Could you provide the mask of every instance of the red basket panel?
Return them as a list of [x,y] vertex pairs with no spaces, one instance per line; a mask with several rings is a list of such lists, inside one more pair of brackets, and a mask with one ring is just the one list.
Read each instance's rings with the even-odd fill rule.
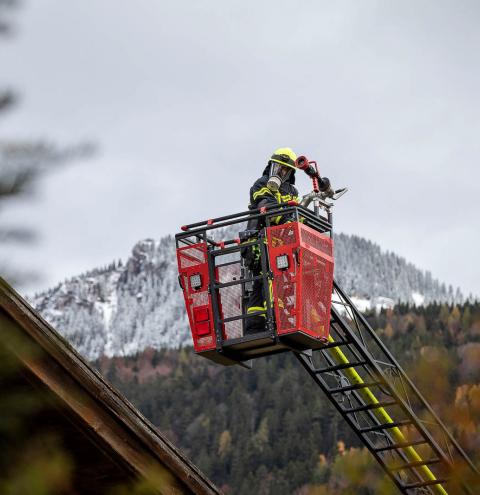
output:
[[205,250],[198,246],[203,246],[203,243],[192,246],[190,246],[183,248],[179,248],[177,252],[178,252],[179,267],[180,270],[185,268],[198,266],[206,262],[206,254]]
[[315,253],[303,248],[302,252],[301,273],[301,294],[299,294],[299,302],[301,305],[301,329],[320,338],[327,337],[329,332],[330,313],[333,277],[333,264],[329,261]]
[[[268,228],[267,236],[270,267],[274,275],[273,286],[273,296],[277,330],[279,335],[300,331],[317,339],[327,338],[329,333],[331,301],[333,281],[333,241],[328,237],[301,223],[293,222],[287,224]],[[276,267],[276,258],[285,254],[288,258],[288,268],[282,270]]]
[[321,252],[330,257],[333,257],[333,244],[332,239],[326,236],[319,233],[307,226],[301,224],[300,229],[300,234],[302,245],[309,249],[310,248],[315,249]]
[[[205,243],[199,243],[192,246],[181,247],[177,249],[177,257],[180,279],[182,284],[185,303],[189,320],[194,347],[196,351],[200,351],[215,348],[216,342],[213,320],[213,314],[210,297],[208,290],[209,284],[209,275],[207,259],[207,247]],[[190,277],[197,274],[200,278],[201,286],[195,290],[191,286]]]
[[274,227],[270,227],[268,230],[268,243],[270,248],[275,248],[283,246],[293,245],[298,243],[298,224],[294,222]]
[[296,308],[296,288],[295,275],[287,272],[279,274],[274,278],[275,309],[277,322],[277,329],[279,334],[291,331],[297,327]]

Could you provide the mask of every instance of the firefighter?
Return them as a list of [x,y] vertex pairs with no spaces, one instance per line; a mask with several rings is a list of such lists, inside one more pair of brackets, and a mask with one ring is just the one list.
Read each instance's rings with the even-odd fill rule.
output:
[[[250,190],[250,198],[249,209],[253,210],[263,207],[287,202],[293,200],[298,202],[298,191],[295,186],[295,161],[297,157],[291,148],[279,148],[272,155],[260,178],[256,180]],[[247,303],[247,314],[266,310],[266,304],[262,280],[254,280],[253,287]],[[242,249],[242,254],[245,264],[255,276],[262,274],[260,255],[260,250],[258,245]],[[255,315],[246,319],[245,334],[254,334],[265,330],[266,315]],[[247,230],[243,233],[242,240],[252,239],[265,226],[263,218],[249,220]],[[293,220],[287,216],[280,215],[271,219],[272,224],[281,224]],[[271,284],[266,291],[271,301]]]

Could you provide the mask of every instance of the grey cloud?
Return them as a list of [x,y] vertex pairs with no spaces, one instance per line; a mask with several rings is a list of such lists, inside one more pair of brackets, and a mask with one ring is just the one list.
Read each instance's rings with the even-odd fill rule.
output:
[[[478,197],[479,71],[477,59],[479,6],[475,1],[340,2],[312,1],[286,2],[183,2],[142,0],[134,3],[39,0],[25,6],[19,38],[5,49],[3,65],[9,68],[9,82],[21,87],[26,96],[24,106],[2,121],[2,131],[12,135],[47,135],[62,141],[94,136],[102,143],[103,153],[94,163],[50,177],[43,196],[33,208],[16,209],[11,215],[27,215],[45,231],[44,246],[37,257],[58,278],[125,254],[140,236],[159,236],[176,230],[180,224],[245,208],[248,189],[274,147],[287,145],[318,160],[322,171],[340,186],[350,186],[350,193],[337,205],[336,220],[339,230],[364,235],[401,254],[445,280],[480,293],[477,264],[470,246],[478,244],[477,216],[480,202]],[[81,248],[86,240],[97,247]],[[82,183],[90,192],[86,201]],[[88,222],[88,233],[81,229]]]

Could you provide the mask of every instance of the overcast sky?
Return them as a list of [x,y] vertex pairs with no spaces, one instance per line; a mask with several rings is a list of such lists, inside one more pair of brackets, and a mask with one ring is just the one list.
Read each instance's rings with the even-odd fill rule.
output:
[[[480,71],[480,3],[476,1],[287,1],[69,0],[26,0],[16,16],[18,36],[1,46],[0,86],[11,85],[22,92],[21,106],[0,120],[0,138],[45,138],[63,145],[90,139],[100,144],[95,159],[73,164],[42,179],[34,199],[8,207],[7,218],[34,226],[42,236],[37,245],[11,252],[18,262],[42,270],[46,277],[33,288],[47,287],[64,278],[128,255],[137,240],[176,232],[180,225],[245,209],[250,185],[259,176],[274,148],[287,146],[318,161],[323,175],[329,176],[336,187],[349,186],[350,192],[335,205],[335,229],[364,236],[401,255],[442,280],[480,295],[479,241]],[[298,181],[304,194],[309,188],[305,177]]]

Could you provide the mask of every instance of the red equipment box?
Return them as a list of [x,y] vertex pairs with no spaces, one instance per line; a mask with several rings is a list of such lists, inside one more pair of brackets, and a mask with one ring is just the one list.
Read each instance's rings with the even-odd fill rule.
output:
[[293,339],[295,332],[302,332],[311,337],[325,342],[328,338],[329,332],[334,263],[333,254],[333,239],[309,227],[297,222],[294,222],[267,228],[268,251],[271,269],[274,275],[273,280],[273,295],[275,314],[278,336],[290,335]]

